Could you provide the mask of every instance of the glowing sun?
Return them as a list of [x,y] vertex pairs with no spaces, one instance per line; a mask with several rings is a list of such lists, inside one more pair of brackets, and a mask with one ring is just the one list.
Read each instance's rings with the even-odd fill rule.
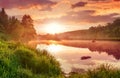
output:
[[50,24],[46,24],[44,30],[46,33],[53,34],[60,33],[64,31],[64,30],[63,26],[58,23],[48,23]]

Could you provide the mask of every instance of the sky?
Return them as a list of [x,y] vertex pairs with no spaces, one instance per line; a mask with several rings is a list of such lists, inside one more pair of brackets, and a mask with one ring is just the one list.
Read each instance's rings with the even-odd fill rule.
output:
[[54,23],[58,23],[64,29],[62,32],[77,30],[83,29],[87,29],[92,26],[96,26],[100,24],[102,24],[102,25],[112,21],[120,16],[120,0],[0,0],[0,8],[4,7],[5,8],[8,15],[11,16],[15,16],[19,19],[21,19],[24,14],[29,14],[33,18],[36,31],[40,34],[45,33],[46,33],[44,30],[46,24]]

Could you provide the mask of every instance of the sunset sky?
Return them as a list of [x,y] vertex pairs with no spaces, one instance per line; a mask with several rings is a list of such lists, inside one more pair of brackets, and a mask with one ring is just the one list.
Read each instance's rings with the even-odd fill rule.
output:
[[21,19],[24,14],[29,14],[33,18],[35,27],[38,33],[42,34],[43,33],[47,33],[44,31],[46,24],[48,24],[47,26],[52,23],[56,23],[64,29],[60,32],[62,32],[74,30],[85,29],[89,28],[91,26],[95,26],[99,24],[104,24],[108,22],[112,22],[114,19],[119,17],[120,15],[120,0],[0,0],[0,5],[1,9],[3,6],[6,10],[8,15],[11,16],[15,16],[20,19]]

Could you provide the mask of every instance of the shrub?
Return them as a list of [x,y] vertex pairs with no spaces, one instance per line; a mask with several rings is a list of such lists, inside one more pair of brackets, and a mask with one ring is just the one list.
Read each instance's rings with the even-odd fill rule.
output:
[[72,74],[71,74],[70,78],[120,78],[120,74],[119,76],[120,72],[120,70],[115,68],[108,64],[102,64],[104,65],[101,65],[97,68],[88,70],[88,71],[84,73],[80,73],[76,74],[78,73]]
[[23,45],[14,43],[2,42],[0,42],[0,78],[63,78],[63,74],[62,76],[60,67],[59,63],[55,60],[55,58],[45,51],[38,51],[34,49],[32,49]]

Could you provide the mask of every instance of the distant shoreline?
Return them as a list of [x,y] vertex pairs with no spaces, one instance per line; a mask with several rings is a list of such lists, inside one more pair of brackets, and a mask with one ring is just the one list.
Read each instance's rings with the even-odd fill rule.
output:
[[[103,41],[120,41],[120,39],[64,39],[67,40],[90,40]],[[56,41],[57,41],[57,40],[56,39]],[[59,41],[59,40],[58,39],[58,41]]]
[[54,41],[58,41],[69,40],[67,41],[72,40],[70,41],[79,40],[88,40],[93,41],[91,40],[100,41],[120,41],[120,39],[40,39],[40,41],[48,41],[53,40]]

